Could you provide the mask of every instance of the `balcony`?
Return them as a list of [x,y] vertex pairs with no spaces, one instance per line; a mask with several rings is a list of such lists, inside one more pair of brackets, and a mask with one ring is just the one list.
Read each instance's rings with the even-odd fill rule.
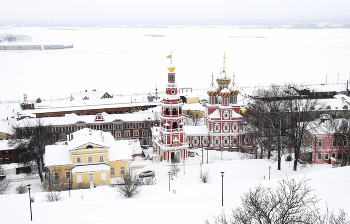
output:
[[175,129],[163,129],[164,133],[178,132],[182,132],[183,130],[183,128],[177,128]]

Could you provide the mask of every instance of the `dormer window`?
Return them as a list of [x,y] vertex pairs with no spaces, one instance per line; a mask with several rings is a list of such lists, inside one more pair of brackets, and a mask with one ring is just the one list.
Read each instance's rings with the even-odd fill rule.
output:
[[229,119],[229,111],[225,111],[223,114],[224,119]]
[[93,146],[91,145],[89,145],[85,148],[88,149],[93,148]]
[[104,121],[104,118],[102,114],[101,113],[97,113],[95,119],[95,121]]

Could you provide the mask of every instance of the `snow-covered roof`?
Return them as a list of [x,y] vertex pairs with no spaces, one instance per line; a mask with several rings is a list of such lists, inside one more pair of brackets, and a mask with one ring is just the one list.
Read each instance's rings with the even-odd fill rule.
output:
[[184,104],[182,108],[184,109],[182,110],[186,110],[199,111],[204,111],[205,109],[205,107],[199,103],[192,103],[190,104]]
[[96,100],[70,101],[64,101],[54,102],[52,103],[45,101],[42,103],[35,104],[35,109],[31,110],[24,110],[20,112],[20,116],[28,116],[32,114],[41,113],[58,112],[67,111],[71,111],[88,110],[106,108],[106,109],[111,108],[137,107],[142,106],[155,106],[161,104],[156,101],[149,102],[145,100],[139,101],[134,101],[132,97],[123,98]]
[[13,147],[8,146],[8,142],[10,141],[7,140],[0,140],[0,151],[7,150],[11,150],[15,148]]
[[72,169],[72,174],[83,173],[99,172],[106,171],[110,171],[110,166],[103,164],[97,164],[95,165],[87,165],[77,166]]
[[[104,119],[104,121],[95,121],[96,115],[87,115],[81,116],[73,115],[71,114],[64,117],[49,117],[37,118],[39,119],[47,125],[64,125],[75,124],[78,122],[83,122],[88,124],[95,123],[99,123],[112,122],[116,120],[121,120],[125,122],[140,122],[148,120],[148,118],[151,118],[151,120],[155,120],[155,115],[153,112],[145,111],[143,112],[142,111],[138,112],[125,114],[112,114],[102,113],[102,115]],[[17,121],[17,124],[21,126],[25,125],[26,122],[30,120],[34,123],[38,119],[36,118],[27,118]]]
[[139,139],[134,139],[132,140],[128,140],[131,142],[132,154],[134,155],[138,155],[142,154],[142,150]]
[[112,97],[113,97],[113,92],[109,90],[110,91],[98,91],[92,90],[94,91],[89,91],[85,90],[80,92],[71,93],[71,100],[83,100],[87,98],[89,100],[97,99],[95,100],[97,100],[102,98],[106,93]]
[[208,128],[204,125],[200,125],[202,126],[184,126],[184,131],[186,135],[208,135]]
[[117,140],[119,141],[109,142],[111,145],[111,146],[108,151],[108,161],[110,162],[115,161],[128,160],[132,160],[132,156],[131,154],[133,150],[133,147],[130,141],[131,140]]
[[56,166],[73,165],[72,161],[71,160],[71,156],[69,151],[67,145],[49,145],[45,147],[45,157],[44,155],[45,166]]
[[220,113],[219,109],[216,109],[215,111],[211,113],[208,117],[211,119],[212,119],[215,118],[213,119],[220,118]]
[[73,137],[71,140],[67,141],[69,151],[70,150],[75,150],[80,147],[90,144],[97,145],[102,148],[109,148],[110,146],[109,142],[114,140],[113,136],[109,133],[100,131],[92,130],[88,128],[84,128],[84,129],[79,130],[71,134],[69,134]]
[[[128,160],[132,160],[132,153],[136,147],[137,143],[132,144],[131,141],[133,140],[120,140],[116,141],[110,133],[88,129],[89,128],[84,128],[71,134],[66,144],[60,145],[50,145],[45,147],[45,166],[52,166],[69,165],[73,164],[71,160],[71,150],[78,150],[79,147],[84,146],[89,144],[98,146],[104,149],[108,150],[108,162],[117,161]],[[91,149],[85,149],[88,150],[96,150],[96,148]]]

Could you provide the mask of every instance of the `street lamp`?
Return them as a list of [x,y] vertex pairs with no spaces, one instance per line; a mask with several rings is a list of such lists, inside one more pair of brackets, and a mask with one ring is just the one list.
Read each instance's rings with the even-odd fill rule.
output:
[[269,166],[269,181],[270,179],[270,174],[271,166]]
[[184,171],[184,176],[185,174],[185,158],[183,161]]
[[168,172],[169,178],[169,192],[170,190],[170,172]]
[[222,207],[223,205],[223,182],[224,172],[221,172],[222,180]]
[[70,183],[71,179],[72,178],[68,178],[69,184],[69,198],[71,196],[70,193],[71,181]]
[[30,202],[30,208],[31,222],[32,220],[32,212],[31,203],[32,201],[30,192],[31,186],[31,184],[29,184],[27,185],[28,189]]

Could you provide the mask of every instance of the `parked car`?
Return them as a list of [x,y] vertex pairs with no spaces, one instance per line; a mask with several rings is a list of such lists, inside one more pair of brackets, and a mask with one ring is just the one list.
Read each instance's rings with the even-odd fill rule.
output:
[[152,179],[155,175],[155,172],[151,170],[146,170],[148,171],[144,171],[139,174],[140,179],[141,178],[148,177],[152,177]]
[[195,152],[189,151],[188,152],[188,156],[191,157],[195,157]]

